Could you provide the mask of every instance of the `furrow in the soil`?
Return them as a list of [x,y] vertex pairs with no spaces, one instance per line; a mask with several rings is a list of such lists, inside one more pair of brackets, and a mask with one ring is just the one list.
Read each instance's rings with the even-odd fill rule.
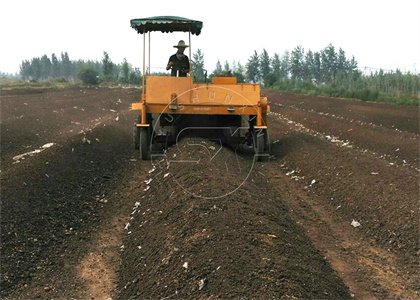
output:
[[[298,111],[311,114],[315,114],[323,117],[327,117],[338,120],[343,121],[350,123],[354,123],[361,126],[373,128],[387,128],[380,124],[376,124],[372,122],[368,122],[350,118],[342,115],[335,115],[337,114],[322,111],[318,111],[313,109],[307,109],[293,105],[287,105],[279,103],[272,103],[280,108],[286,108],[286,109]],[[420,134],[416,133],[412,133],[407,131],[401,130],[393,126],[391,130],[399,133],[404,134],[413,139],[418,138]]]
[[[131,131],[134,115],[122,110],[118,122],[114,116],[103,116],[102,123],[85,131],[60,140],[60,143],[36,155],[11,166],[1,174],[2,216],[1,287],[1,296],[13,299],[27,299],[38,297],[69,298],[80,295],[86,295],[85,286],[82,279],[77,277],[77,271],[75,267],[90,250],[90,244],[98,232],[101,222],[108,223],[103,213],[109,205],[104,199],[110,196],[111,187],[117,183],[132,162]],[[126,102],[132,99],[120,97]],[[46,120],[53,121],[54,117]],[[103,97],[108,97],[104,92]]]
[[[355,151],[382,159],[388,162],[389,166],[398,166],[407,167],[415,170],[420,173],[420,168],[418,168],[418,163],[407,161],[405,159],[399,158],[396,154],[392,155],[383,153],[380,153],[376,150],[358,147],[357,142],[352,141],[348,139],[341,139],[334,135],[328,132],[320,132],[316,130],[306,126],[301,123],[297,122],[292,119],[287,117],[285,114],[272,111],[270,114],[286,125],[290,130],[305,133],[324,140],[343,148],[353,149]],[[399,148],[396,148],[396,149],[398,153]],[[415,146],[415,142],[411,143]]]
[[[119,299],[178,297],[185,298],[207,298],[216,295],[223,298],[240,297],[269,297],[328,298],[346,299],[351,297],[347,288],[316,249],[300,227],[290,217],[281,195],[274,193],[267,182],[267,173],[263,164],[253,165],[253,154],[242,154],[235,159],[236,152],[224,147],[215,158],[210,159],[206,151],[193,153],[192,145],[204,142],[208,148],[212,149],[218,146],[211,141],[197,141],[190,143],[184,140],[166,153],[169,159],[176,158],[181,163],[167,163],[166,158],[160,164],[150,165],[149,177],[138,189],[139,198],[133,205],[132,218],[126,226],[126,235],[121,246],[123,261],[120,272],[119,289]],[[186,162],[191,156],[201,158],[199,164]],[[238,159],[241,165],[240,169],[233,164]],[[249,168],[253,168],[250,176],[246,178]],[[240,186],[234,193],[228,193]]]
[[161,299],[258,298],[293,299],[419,299],[418,196],[419,173],[416,143],[419,138],[416,112],[407,107],[266,91],[271,107],[268,118],[271,160],[256,163],[252,147],[238,150],[230,145],[221,145],[205,138],[185,138],[148,162],[140,160],[140,154],[132,145],[133,122],[139,113],[128,111],[131,102],[139,101],[139,90],[99,88],[69,88],[53,92],[48,89],[37,94],[9,95],[12,91],[2,93],[1,106],[2,131],[1,212],[1,297],[8,299],[48,298],[53,299]]
[[[272,142],[271,153],[274,159],[278,162],[275,167],[270,163],[269,167],[272,171],[270,178],[283,178],[278,174],[279,170],[303,192],[291,191],[291,195],[300,199],[284,198],[290,207],[297,211],[297,222],[304,224],[310,236],[319,249],[330,255],[329,261],[338,272],[346,263],[350,266],[347,271],[348,286],[355,290],[351,280],[364,274],[369,279],[375,278],[371,286],[367,285],[368,289],[376,284],[378,285],[369,295],[381,298],[381,293],[390,297],[412,299],[417,297],[416,288],[418,284],[418,251],[418,188],[419,172],[413,168],[398,167],[379,156],[352,148],[348,141],[332,140],[317,132],[279,114],[273,113],[270,120]],[[359,266],[361,272],[355,277],[351,274],[354,266]],[[347,260],[331,256],[331,253],[339,253],[345,257],[350,256]],[[340,228],[337,235],[337,242],[330,238]],[[272,186],[278,186],[278,179],[273,179]],[[346,232],[358,233],[347,238]],[[342,243],[344,251],[335,248]],[[308,222],[308,217],[314,217],[315,221]],[[323,229],[318,223],[324,224],[327,229]]]
[[312,185],[316,184],[313,179],[309,191],[296,181],[304,178],[302,173],[289,171],[282,176],[277,175],[279,169],[285,170],[285,165],[274,162],[266,167],[270,180],[270,186],[275,188],[279,194],[285,195],[282,199],[291,208],[290,213],[294,221],[305,229],[306,235],[310,237],[316,248],[321,251],[338,275],[358,299],[378,298],[407,299],[415,299],[417,295],[414,290],[406,288],[408,282],[414,287],[414,280],[398,267],[396,255],[373,244],[370,240],[366,240],[361,233],[347,222],[340,219],[335,210],[324,203],[325,195],[318,195],[312,191]]

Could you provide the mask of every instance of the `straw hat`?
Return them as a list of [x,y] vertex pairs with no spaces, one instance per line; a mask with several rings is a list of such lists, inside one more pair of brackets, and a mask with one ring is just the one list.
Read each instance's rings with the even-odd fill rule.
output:
[[186,48],[190,46],[184,44],[186,43],[182,40],[180,40],[178,44],[178,45],[173,46],[173,47],[178,48]]

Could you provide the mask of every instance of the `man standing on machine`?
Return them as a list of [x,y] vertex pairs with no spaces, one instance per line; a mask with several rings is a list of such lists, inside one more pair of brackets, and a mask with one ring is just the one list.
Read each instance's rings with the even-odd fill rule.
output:
[[166,71],[167,70],[171,69],[171,76],[180,77],[186,77],[189,72],[190,65],[188,57],[184,54],[184,50],[188,47],[183,40],[179,40],[179,44],[173,47],[178,48],[177,52],[169,58],[169,61],[166,67]]

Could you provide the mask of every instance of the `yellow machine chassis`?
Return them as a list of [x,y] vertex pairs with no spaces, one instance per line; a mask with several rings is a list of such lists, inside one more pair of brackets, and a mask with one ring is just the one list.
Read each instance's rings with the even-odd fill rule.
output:
[[260,97],[260,84],[255,84],[237,83],[235,77],[213,77],[212,83],[193,83],[192,77],[147,76],[147,87],[143,92],[140,102],[132,103],[132,110],[141,110],[141,122],[136,125],[140,127],[148,126],[146,119],[146,114],[165,114],[208,115],[236,115],[257,116],[255,127],[261,129],[267,128],[266,123],[266,115],[270,109],[266,97]]

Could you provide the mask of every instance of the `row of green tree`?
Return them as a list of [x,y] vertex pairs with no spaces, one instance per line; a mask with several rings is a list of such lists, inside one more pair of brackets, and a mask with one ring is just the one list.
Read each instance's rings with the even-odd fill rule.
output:
[[204,53],[198,48],[195,54],[194,52],[191,63],[192,75],[195,81],[200,82],[205,82],[208,78],[210,81],[212,77],[217,76],[230,76],[237,77],[237,82],[242,83],[247,82],[246,74],[247,70],[240,62],[232,61],[234,62],[230,65],[228,61],[225,61],[223,69],[220,60],[218,60],[215,69],[210,71],[206,70],[204,64]]
[[24,80],[42,80],[50,78],[62,77],[68,80],[73,81],[79,79],[88,84],[96,84],[102,81],[118,81],[124,83],[141,84],[142,80],[141,71],[137,68],[133,68],[131,64],[125,59],[121,64],[115,64],[110,58],[108,53],[104,52],[101,61],[86,60],[70,60],[69,56],[67,52],[62,52],[59,58],[53,53],[51,58],[46,55],[39,57],[35,57],[30,60],[23,60],[20,66],[20,74]]
[[[358,64],[354,56],[347,58],[344,50],[339,48],[338,53],[333,45],[329,44],[323,50],[313,52],[309,49],[306,53],[301,46],[297,46],[291,51],[285,51],[283,55],[275,54],[271,57],[265,49],[259,55],[255,50],[244,67],[240,62],[234,62],[230,65],[226,60],[223,69],[219,59],[215,68],[208,76],[236,76],[239,82],[262,83],[265,87],[300,93],[318,94],[330,96],[356,98],[364,100],[387,100],[392,102],[406,99],[418,101],[420,90],[420,77],[418,73],[404,73],[399,70],[386,72],[381,70],[365,74],[358,68]],[[199,48],[193,56],[192,65],[193,75],[199,82],[205,78],[204,55]]]
[[[224,61],[223,68],[219,59],[213,70],[206,70],[204,62],[204,52],[199,49],[192,56],[192,75],[197,82],[204,82],[215,76],[235,76],[240,83],[247,82],[260,83],[267,88],[273,88],[293,92],[357,98],[364,100],[373,100],[384,99],[392,102],[407,99],[414,99],[417,103],[420,91],[420,78],[418,73],[404,73],[399,70],[389,71],[379,70],[368,74],[361,71],[354,56],[347,58],[344,50],[339,48],[338,53],[333,45],[329,44],[323,50],[313,52],[309,49],[306,53],[300,45],[296,47],[291,51],[286,51],[281,55],[276,53],[271,57],[265,49],[259,55],[256,50],[250,57],[245,65],[235,61],[231,63]],[[120,65],[112,62],[107,52],[104,52],[101,61],[83,60],[70,60],[68,53],[63,51],[59,57],[52,53],[51,58],[45,55],[22,61],[20,68],[20,75],[25,79],[40,80],[55,77],[61,77],[71,80],[80,79],[86,84],[96,84],[101,81],[116,81],[124,83],[141,84],[142,80],[142,75],[139,68],[134,68],[125,59]],[[160,72],[151,75],[169,75],[168,73]]]

